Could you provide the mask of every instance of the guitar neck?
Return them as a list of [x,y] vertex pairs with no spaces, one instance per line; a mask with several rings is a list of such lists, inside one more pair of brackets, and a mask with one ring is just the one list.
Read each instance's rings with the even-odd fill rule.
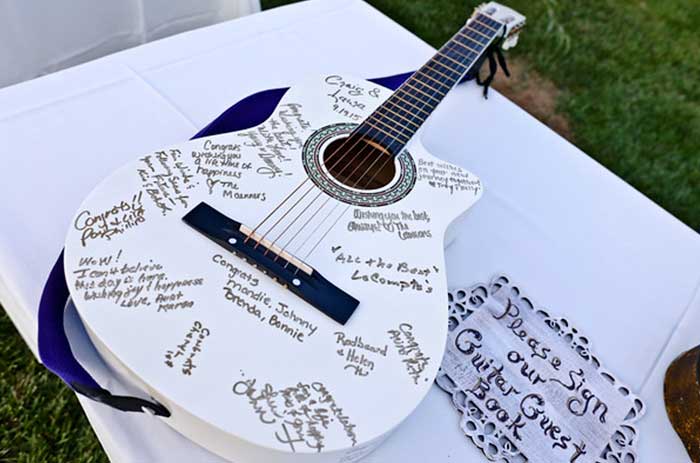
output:
[[427,62],[408,79],[356,129],[356,133],[372,138],[382,144],[394,155],[398,154],[452,88],[462,79],[485,52],[494,40],[502,34],[504,25],[481,13],[477,13]]

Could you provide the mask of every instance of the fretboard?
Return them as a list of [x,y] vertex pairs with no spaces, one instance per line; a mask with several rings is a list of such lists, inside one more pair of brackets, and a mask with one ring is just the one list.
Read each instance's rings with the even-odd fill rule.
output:
[[398,154],[450,90],[461,80],[494,40],[502,33],[502,24],[482,14],[477,14],[459,31],[426,63],[408,79],[378,108],[356,129],[356,133],[368,136],[384,145],[394,154]]

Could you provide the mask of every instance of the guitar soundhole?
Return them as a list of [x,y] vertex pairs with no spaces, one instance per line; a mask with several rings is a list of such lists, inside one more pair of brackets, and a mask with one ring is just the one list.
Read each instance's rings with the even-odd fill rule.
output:
[[357,134],[351,135],[358,125],[353,123],[337,123],[321,127],[308,137],[302,150],[302,158],[304,167],[309,179],[320,189],[333,198],[344,203],[364,207],[380,207],[400,201],[412,191],[417,179],[417,169],[409,151],[405,150],[395,153],[373,140]]
[[380,144],[368,138],[360,136],[338,138],[329,143],[323,152],[323,163],[330,174],[336,181],[350,188],[361,190],[376,190],[388,186],[395,177],[396,173],[394,158],[390,152]]

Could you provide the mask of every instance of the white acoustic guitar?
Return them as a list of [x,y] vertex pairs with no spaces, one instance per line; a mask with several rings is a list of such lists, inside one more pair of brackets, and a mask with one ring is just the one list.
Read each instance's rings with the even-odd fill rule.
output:
[[525,18],[494,2],[479,7],[465,26],[395,92],[362,79],[335,75],[318,76],[289,89],[264,123],[236,132],[201,138],[141,156],[100,183],[79,208],[66,240],[64,267],[70,293],[92,340],[111,366],[168,411],[165,421],[190,439],[234,462],[353,462],[370,452],[416,408],[431,386],[442,358],[447,332],[447,295],[443,247],[446,227],[479,199],[483,189],[476,175],[432,156],[420,143],[420,127],[444,97],[495,42],[513,45]]

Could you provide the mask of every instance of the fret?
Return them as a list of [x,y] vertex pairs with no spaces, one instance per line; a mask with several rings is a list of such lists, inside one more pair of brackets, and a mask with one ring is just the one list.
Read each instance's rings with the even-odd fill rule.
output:
[[[436,72],[449,79],[458,79],[464,71],[457,71],[434,59],[427,63],[426,62],[426,66],[430,67]],[[438,65],[443,68],[448,72],[456,74],[456,76],[445,74],[437,68],[433,66]]]
[[[465,52],[459,51],[461,50],[455,47],[460,44],[458,43],[460,42],[452,41],[445,44],[445,46],[440,49],[440,53],[437,57],[444,57],[446,56],[453,59],[457,59],[461,60],[463,66],[468,67],[470,66],[464,64],[465,60],[469,64],[479,56],[479,54],[470,50],[466,50]],[[451,56],[450,53],[454,53],[458,56]],[[463,44],[461,48],[464,48]]]
[[[416,84],[419,84],[425,87],[429,90],[431,90],[430,86],[425,84],[417,79],[415,82],[406,82],[406,86],[419,93],[422,95],[424,95],[435,102],[435,104],[440,103],[440,97],[445,95],[431,95],[426,91],[420,88],[416,87]],[[412,93],[408,90],[404,90],[404,93],[411,97],[415,100],[425,105],[427,104],[431,105],[434,104],[430,101],[427,101],[423,98],[418,98],[421,96]],[[439,93],[441,93],[435,89],[431,89]]]
[[427,62],[408,79],[357,128],[360,133],[368,134],[381,143],[395,155],[406,145],[444,97],[486,50],[503,26],[484,15],[476,15],[459,31]]
[[465,27],[458,34],[463,36],[480,45],[482,51],[485,45],[489,42],[490,39],[488,39],[474,33],[472,30],[467,27]]
[[464,64],[441,52],[442,48],[441,50],[438,50],[437,55],[443,56],[444,57],[457,64],[457,65],[464,66]]
[[409,139],[415,132],[415,130],[393,119],[387,117],[383,117],[379,112],[376,111],[370,115],[368,119],[370,119],[378,123],[392,131],[400,134],[405,137]]
[[[439,97],[446,95],[438,89],[432,87],[428,84],[416,78],[406,82],[405,86],[406,85],[423,95],[436,102],[440,102]],[[423,103],[430,103],[421,98],[416,98]],[[431,91],[435,92],[435,94],[427,93]],[[415,97],[419,97],[419,95],[411,95]]]
[[474,19],[478,20],[483,23],[492,27],[497,31],[499,31],[503,26],[503,24],[483,14],[480,13],[476,15]]
[[480,51],[476,50],[469,46],[464,44],[458,40],[456,40],[456,39],[449,43],[452,43],[458,45],[466,50],[468,50],[467,53],[474,53],[474,55],[479,56]]
[[[424,120],[429,114],[429,112],[423,110],[413,105],[409,102],[397,95],[397,98],[399,98],[399,100],[403,101],[409,105],[409,106],[413,106],[418,112],[421,112],[425,114],[425,117],[420,114],[414,114],[417,116],[423,119]],[[391,104],[391,105],[404,111],[408,114],[413,114],[405,108],[396,103],[392,102],[390,97],[386,102],[387,104]]]
[[[469,67],[477,56],[472,57],[465,55],[461,55],[455,50],[446,49],[447,52],[453,51],[461,57],[463,70],[459,72],[461,76]],[[435,55],[434,61],[439,64],[444,66],[446,65],[442,60],[446,58],[444,53],[440,53],[439,55]],[[444,46],[442,50],[445,50]]]
[[469,45],[465,44],[461,41],[456,39],[457,37],[454,38],[453,42],[458,44],[465,48],[466,48],[477,54],[481,53],[483,49],[483,45],[480,43],[475,41],[470,37],[465,35],[460,32],[456,34],[465,38],[469,41]]
[[411,134],[413,129],[409,124],[416,126],[415,122],[407,119],[407,123],[399,118],[390,114],[381,112],[380,110],[387,110],[383,106],[379,106],[369,117],[374,117],[386,123],[385,125],[387,125],[392,128],[398,128]]
[[[420,100],[415,96],[409,93],[404,89],[400,89],[396,91],[395,95],[400,101],[405,103],[416,110],[415,114],[423,120],[424,120],[428,117],[430,113],[434,108],[434,104],[426,104],[424,100]],[[408,98],[412,99],[416,102],[423,103],[421,107],[419,107],[414,103],[408,100]],[[403,95],[399,94],[399,90],[404,93]]]
[[[464,64],[464,70],[461,74],[465,73],[476,59],[478,57],[470,57],[463,55],[459,55],[460,58]],[[438,54],[435,61],[441,64],[446,61],[444,56]],[[453,50],[448,49],[447,52],[453,52]],[[454,56],[458,56],[458,54],[454,52]]]
[[[424,121],[428,118],[435,107],[432,103],[427,106],[424,102],[419,108],[414,102],[423,102],[414,96],[402,89],[403,95],[396,93],[396,98],[398,98],[400,102],[405,103],[410,107],[413,108],[413,113],[419,118]],[[408,101],[412,99],[414,101]]]
[[[449,90],[449,86],[445,82],[438,80],[427,74],[422,70],[425,66],[422,68],[413,75],[417,79],[421,76],[427,77],[433,81],[441,87],[447,87],[447,90]],[[437,89],[433,87],[434,90],[439,91],[443,97],[447,93],[440,90],[443,90],[441,88],[437,88]],[[419,80],[419,82],[423,83],[423,82]]]
[[401,144],[405,144],[407,142],[377,127],[368,120],[362,122],[362,126],[368,126],[372,128],[378,132],[382,134],[382,136],[376,136],[371,138],[377,140],[386,141],[384,140],[387,136],[392,142],[397,142]]
[[[415,85],[414,82],[406,82],[405,84],[406,88],[399,88],[404,92],[404,96],[407,96],[415,100],[415,104],[412,102],[408,102],[411,104],[417,109],[426,112],[423,108],[427,107],[429,108],[433,105],[433,101],[437,104],[440,100],[435,97],[437,96],[432,96]],[[416,106],[416,104],[420,104],[420,107]],[[415,83],[419,83],[417,80]]]
[[[386,142],[387,149],[391,147],[395,144],[398,144],[399,148],[405,144],[403,142],[393,137],[386,135],[386,133],[378,130],[375,128],[368,125],[363,124],[357,128],[358,132],[369,137],[372,140]],[[388,137],[391,139],[387,142],[386,137]]]
[[[410,90],[402,87],[398,89],[394,96],[401,102],[406,103],[410,107],[414,108],[416,111],[425,113],[427,117],[432,109],[432,103],[418,97],[419,95],[410,94]],[[399,92],[399,91],[403,92],[403,97]],[[404,109],[408,111],[405,107]],[[420,104],[420,107],[417,105]]]
[[[385,124],[384,125],[390,130],[395,132],[399,136],[393,135],[381,128],[374,124],[370,122],[369,123],[370,117],[363,122],[363,124],[367,124],[373,127],[379,131],[392,138],[399,141],[406,142],[411,138],[396,130]],[[401,140],[399,137],[404,137],[407,139]],[[375,118],[374,120],[378,122],[382,122]]]
[[409,138],[412,136],[413,132],[409,127],[394,120],[389,118],[385,118],[381,116],[382,115],[375,110],[369,117],[372,121],[379,125],[379,128],[384,128],[385,130],[389,130],[395,133],[399,136]]
[[484,38],[488,40],[490,40],[494,37],[485,34],[477,29],[474,28],[470,25],[468,25],[465,27],[468,31],[477,33],[479,35]]
[[[393,106],[400,114],[402,112],[406,113],[406,117],[418,117],[425,120],[429,113],[425,111],[421,111],[420,109],[416,108],[416,110],[425,114],[425,116],[410,111],[406,108],[392,101],[393,96],[385,101],[385,104]],[[396,97],[400,100],[402,98]],[[410,106],[410,103],[406,103]]]
[[491,38],[496,36],[496,31],[488,27],[477,21],[473,21],[467,24],[472,29],[480,32]]
[[461,40],[468,40],[469,46],[473,48],[479,52],[483,51],[485,43],[481,40],[485,40],[478,36],[470,35],[469,36],[469,32],[466,28],[456,34],[461,37]]
[[[359,134],[365,135],[372,139],[376,140],[379,136],[380,132],[373,128],[363,124],[359,126],[356,129]],[[348,138],[348,144],[352,137],[352,133]],[[359,138],[358,140],[351,146],[355,146],[355,144],[359,143]],[[373,133],[373,131],[378,133]],[[338,150],[335,151],[338,152]]]
[[450,71],[454,74],[457,74],[457,76],[445,74],[445,73],[439,70],[434,67],[434,60],[425,64],[424,66],[425,70],[424,73],[432,78],[434,77],[436,78],[445,85],[451,86],[454,81],[460,77],[461,73],[457,73],[454,71]]
[[[397,116],[408,123],[409,124],[413,125],[416,129],[418,129],[420,125],[396,112],[392,110],[388,107],[383,106],[378,107],[376,111],[384,110],[388,111]],[[386,114],[382,114],[388,117],[393,117]]]
[[499,30],[495,28],[488,25],[480,20],[479,17],[477,17],[472,20],[472,21],[476,22],[489,29],[493,32],[495,33]]

